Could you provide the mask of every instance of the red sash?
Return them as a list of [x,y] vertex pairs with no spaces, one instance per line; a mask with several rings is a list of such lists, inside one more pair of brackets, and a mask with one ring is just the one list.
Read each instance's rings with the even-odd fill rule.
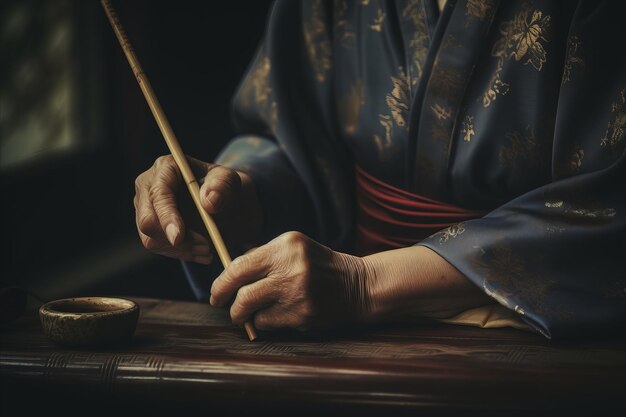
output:
[[363,256],[372,253],[414,245],[425,238],[442,229],[465,220],[481,217],[484,213],[464,209],[399,189],[373,177],[356,165],[357,203],[357,224],[355,248],[355,254]]

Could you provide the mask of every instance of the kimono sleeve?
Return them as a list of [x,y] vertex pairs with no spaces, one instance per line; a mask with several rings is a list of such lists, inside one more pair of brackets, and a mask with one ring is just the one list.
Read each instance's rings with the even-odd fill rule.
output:
[[497,208],[482,218],[461,223],[437,233],[420,243],[437,252],[498,302],[516,312],[537,330],[549,338],[589,337],[594,334],[615,335],[622,334],[626,324],[626,198],[626,60],[624,54],[615,50],[614,39],[624,39],[626,35],[618,17],[605,3],[597,3],[587,9],[579,9],[572,24],[568,41],[575,54],[566,58],[556,117],[552,164],[552,182],[527,192]]

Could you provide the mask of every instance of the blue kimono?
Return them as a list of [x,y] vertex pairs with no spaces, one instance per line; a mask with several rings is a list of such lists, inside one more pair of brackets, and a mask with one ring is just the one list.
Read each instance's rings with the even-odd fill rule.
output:
[[277,1],[271,11],[264,39],[234,99],[234,119],[241,136],[231,141],[216,162],[247,172],[255,180],[265,211],[265,239],[295,228],[336,249],[351,251],[355,228],[355,164],[389,185],[485,215],[459,223],[414,242],[436,251],[497,302],[509,308],[546,337],[559,338],[617,333],[626,326],[626,237],[626,29],[623,1],[552,1],[449,0],[440,13],[435,0]]

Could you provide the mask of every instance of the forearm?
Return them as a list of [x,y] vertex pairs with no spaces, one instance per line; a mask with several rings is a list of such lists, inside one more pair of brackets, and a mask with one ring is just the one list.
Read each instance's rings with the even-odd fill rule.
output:
[[362,258],[366,266],[368,286],[366,321],[377,321],[390,317],[411,313],[426,317],[437,318],[445,318],[467,309],[494,302],[448,262],[430,249],[422,246],[414,246],[375,254]]

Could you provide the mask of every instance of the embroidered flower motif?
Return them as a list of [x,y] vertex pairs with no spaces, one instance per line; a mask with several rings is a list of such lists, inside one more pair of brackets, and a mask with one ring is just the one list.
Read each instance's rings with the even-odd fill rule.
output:
[[[466,9],[465,14],[468,18],[474,18],[483,21],[492,15],[494,8],[495,0],[468,0],[466,4]],[[467,21],[466,24],[467,27]]]
[[311,7],[311,19],[303,23],[304,38],[308,57],[318,82],[324,82],[331,67],[331,46],[330,41],[324,21],[324,12],[321,0],[313,0]]
[[548,208],[561,208],[563,205],[563,201],[561,200],[547,200],[546,202],[545,200],[544,206]]
[[435,104],[437,105],[431,106],[431,109],[435,115],[439,120],[447,120],[451,118],[452,112],[450,108],[440,106],[439,104]]
[[378,150],[379,157],[385,160],[385,156],[389,156],[389,150],[392,149],[392,138],[394,125],[402,129],[406,130],[408,126],[409,96],[409,88],[408,80],[403,68],[399,66],[397,78],[391,75],[392,89],[386,96],[385,100],[389,110],[389,114],[379,114],[379,122],[385,131],[384,138],[377,134],[373,134],[373,138]]
[[465,232],[464,222],[463,222],[450,226],[442,231],[438,232],[439,236],[439,243],[442,244],[447,242],[448,240],[456,238]]
[[336,17],[335,30],[336,35],[339,40],[342,47],[349,49],[355,45],[356,41],[356,34],[353,27],[347,19],[346,16],[348,6],[346,0],[336,0],[334,11]]
[[571,74],[575,66],[584,67],[585,63],[584,63],[583,59],[577,56],[581,43],[581,42],[578,36],[573,35],[568,38],[567,46],[566,57],[564,65],[564,71],[562,77],[562,85],[571,80]]
[[544,15],[542,11],[538,10],[531,11],[530,5],[525,3],[518,14],[510,21],[502,23],[500,27],[501,38],[495,43],[492,51],[492,55],[500,58],[508,59],[513,58],[518,62],[526,58],[525,64],[531,64],[537,71],[541,71],[543,64],[546,62],[547,54],[541,42],[548,42],[547,33],[550,26],[550,15]]
[[396,124],[400,127],[405,127],[409,108],[409,88],[407,79],[402,68],[399,68],[399,77],[390,77],[393,85],[392,91],[386,95],[386,102],[393,118]]
[[426,24],[426,18],[423,5],[421,0],[409,0],[401,13],[401,18],[408,21],[413,25],[412,37],[409,42],[409,47],[412,52],[408,70],[409,85],[414,88],[422,75],[424,65],[428,53],[430,41]]
[[505,95],[509,90],[509,85],[501,80],[501,73],[504,67],[504,61],[513,59],[517,62],[525,60],[524,65],[530,64],[536,71],[541,71],[547,59],[547,53],[542,42],[549,42],[548,35],[551,17],[538,10],[531,10],[530,4],[524,3],[512,20],[504,22],[500,25],[500,37],[495,43],[492,49],[492,56],[497,58],[498,62],[494,74],[491,78],[487,89],[483,95],[483,106],[487,107],[497,98],[498,94]]
[[382,9],[378,8],[377,11],[377,16],[374,20],[374,21],[370,26],[371,29],[378,32],[381,32],[382,30],[383,23],[385,18],[385,14],[382,10]]
[[611,119],[609,120],[606,132],[600,143],[602,147],[616,148],[618,144],[622,142],[626,136],[626,88],[623,88],[620,94],[620,101],[613,103]]
[[474,117],[469,115],[466,115],[464,120],[462,124],[462,128],[461,132],[463,135],[463,140],[467,142],[471,141],[472,136],[476,135],[475,134],[473,123]]
[[265,55],[258,60],[256,66],[246,80],[241,92],[242,104],[244,108],[248,108],[252,99],[256,103],[259,108],[261,115],[272,132],[276,132],[278,121],[278,107],[276,101],[271,100],[271,94],[272,90],[270,86],[269,80],[271,69],[271,60]]

